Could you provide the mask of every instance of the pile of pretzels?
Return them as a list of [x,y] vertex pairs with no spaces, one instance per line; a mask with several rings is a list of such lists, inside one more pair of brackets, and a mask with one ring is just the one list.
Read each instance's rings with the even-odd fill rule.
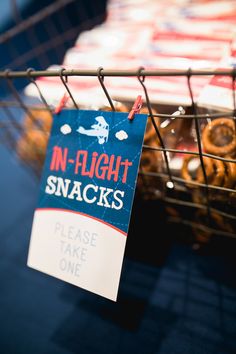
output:
[[[208,123],[204,128],[202,132],[202,147],[204,152],[209,154],[227,159],[234,159],[236,154],[236,145],[235,122],[232,118],[217,118]],[[203,161],[208,185],[220,186],[226,188],[235,188],[236,180],[236,163],[221,160],[211,157],[203,157]],[[181,173],[183,178],[188,182],[196,182],[204,184],[205,182],[205,178],[201,164],[199,166],[195,172],[194,177],[189,170],[189,164],[191,160],[196,159],[196,155],[189,155],[184,158]],[[190,183],[186,185],[194,187],[194,184]]]
[[[236,156],[236,138],[235,121],[231,118],[218,118],[209,122],[203,127],[201,139],[203,152],[214,156],[210,157],[203,156],[203,161],[205,172],[205,177],[204,175],[202,166],[200,163],[194,172],[190,170],[189,165],[191,160],[197,159],[196,155],[188,155],[184,158],[181,172],[182,178],[186,180],[186,186],[192,189],[192,198],[195,203],[205,204],[207,203],[205,190],[200,190],[199,185],[191,182],[197,182],[204,185],[206,181],[205,178],[206,176],[208,185],[211,185],[231,189],[235,189],[236,185],[236,163],[223,160],[234,160]],[[226,232],[234,233],[234,226],[220,214],[211,211],[210,216],[213,227],[218,228]],[[212,230],[192,228],[197,242],[204,243],[208,243],[212,235]],[[220,190],[212,191],[210,195],[213,200],[219,201],[224,203],[230,197],[236,197],[234,192],[225,193]],[[204,209],[198,209],[194,216],[195,222],[199,225],[208,225],[209,221],[207,211]],[[218,156],[222,159],[217,159]]]

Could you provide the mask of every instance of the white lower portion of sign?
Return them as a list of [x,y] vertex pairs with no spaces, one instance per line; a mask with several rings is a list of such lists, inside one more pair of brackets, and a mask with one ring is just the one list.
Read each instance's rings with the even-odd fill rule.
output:
[[115,301],[117,297],[121,269],[126,241],[126,234],[111,226],[91,217],[75,212],[59,209],[39,209],[35,211],[28,260],[28,266],[85,289]]

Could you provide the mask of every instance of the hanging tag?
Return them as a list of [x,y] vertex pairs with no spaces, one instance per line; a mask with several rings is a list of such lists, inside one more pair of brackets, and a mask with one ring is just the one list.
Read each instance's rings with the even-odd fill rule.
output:
[[144,134],[146,126],[147,115],[141,114],[139,119],[131,121],[127,119],[128,113],[101,111],[67,110],[61,112],[60,116],[54,120],[42,177],[38,206],[35,211],[28,258],[28,265],[31,267],[115,301],[117,297],[120,276],[137,176]]
[[136,99],[132,108],[128,116],[129,121],[130,120],[134,119],[135,114],[139,113],[139,112],[142,107],[142,102],[143,104],[142,97],[140,94]]

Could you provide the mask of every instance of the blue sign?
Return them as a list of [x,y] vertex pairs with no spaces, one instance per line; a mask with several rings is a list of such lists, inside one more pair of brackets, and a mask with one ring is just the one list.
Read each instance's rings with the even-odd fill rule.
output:
[[[136,114],[133,120],[128,120],[128,113],[79,110],[63,110],[60,115],[55,116],[49,141],[42,177],[38,207],[35,213],[28,264],[33,267],[112,299],[116,298],[120,272],[128,229],[145,129],[148,115]],[[98,266],[102,269],[98,275],[101,279],[101,283],[98,288],[93,283],[94,272]],[[82,245],[85,250],[83,256],[74,249],[81,250]],[[112,262],[114,266],[113,271],[108,263]],[[107,293],[106,287],[110,288],[111,293]],[[39,255],[41,248],[45,253]],[[59,252],[55,257],[55,250]]]

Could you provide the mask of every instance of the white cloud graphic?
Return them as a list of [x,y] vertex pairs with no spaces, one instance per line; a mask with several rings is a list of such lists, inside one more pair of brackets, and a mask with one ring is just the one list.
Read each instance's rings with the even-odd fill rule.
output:
[[61,133],[65,135],[71,133],[72,129],[71,128],[68,124],[64,124],[60,129]]
[[115,135],[115,137],[119,140],[124,140],[128,138],[128,134],[123,130],[118,131]]

